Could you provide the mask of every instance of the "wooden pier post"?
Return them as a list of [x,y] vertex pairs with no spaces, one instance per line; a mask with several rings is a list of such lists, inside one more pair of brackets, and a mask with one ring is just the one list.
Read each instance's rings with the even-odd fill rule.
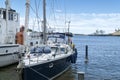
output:
[[85,61],[87,64],[88,60],[88,45],[86,45],[85,48]]
[[86,73],[82,72],[78,72],[78,80],[84,80],[84,74]]

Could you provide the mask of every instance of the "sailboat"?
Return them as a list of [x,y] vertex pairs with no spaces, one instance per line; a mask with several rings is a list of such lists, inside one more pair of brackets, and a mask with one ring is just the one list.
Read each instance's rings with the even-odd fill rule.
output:
[[20,45],[15,43],[15,36],[18,31],[20,25],[18,24],[20,24],[19,19],[19,14],[15,11],[17,10],[12,9],[10,6],[10,1],[8,0],[5,1],[6,8],[0,8],[0,67],[2,67],[18,62],[19,58],[18,56],[20,52]]
[[[77,49],[71,44],[73,43],[67,40],[71,38],[69,37],[72,37],[72,34],[68,33],[62,33],[56,32],[50,33],[48,34],[46,30],[46,13],[45,8],[46,0],[43,0],[43,22],[44,27],[43,34],[43,43],[39,45],[35,46],[33,46],[30,50],[26,52],[26,56],[21,59],[17,67],[20,72],[21,72],[22,80],[51,80],[57,77],[67,70],[68,70],[71,64],[71,63],[75,63],[77,58]],[[30,0],[26,0],[26,11],[28,16],[30,2],[28,1]]]

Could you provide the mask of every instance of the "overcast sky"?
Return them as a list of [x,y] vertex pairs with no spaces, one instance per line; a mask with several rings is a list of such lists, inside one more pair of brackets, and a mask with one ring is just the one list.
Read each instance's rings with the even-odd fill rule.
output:
[[[90,34],[95,32],[97,30],[103,30],[107,33],[115,32],[114,31],[114,30],[119,28],[120,30],[120,0],[46,0],[47,4],[47,22],[49,26],[54,27],[67,27],[68,23],[67,22],[70,21],[70,31],[74,33],[86,34]],[[19,13],[20,13],[21,22],[19,23],[22,25],[24,24],[25,8],[25,0],[10,0],[11,4],[11,7],[17,11]],[[30,21],[30,25],[33,25],[33,18],[31,21],[31,17],[32,19],[34,15],[35,16],[34,12],[35,10],[35,4],[40,5],[39,8],[38,12],[40,12],[40,14],[39,15],[42,20],[42,0],[31,0],[31,6]],[[5,7],[4,2],[6,0],[0,0],[0,7]],[[38,28],[35,29],[38,30]],[[36,1],[37,3],[34,2]],[[65,24],[66,23],[66,26]]]

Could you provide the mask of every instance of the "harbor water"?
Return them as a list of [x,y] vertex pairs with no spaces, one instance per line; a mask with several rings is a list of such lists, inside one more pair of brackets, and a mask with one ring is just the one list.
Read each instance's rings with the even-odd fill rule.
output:
[[[76,64],[72,64],[69,70],[62,75],[55,79],[56,80],[78,80],[78,77],[77,72],[85,72],[85,80],[120,80],[120,48],[120,36],[81,36],[77,35],[73,37],[74,44],[75,44],[78,51],[78,55],[77,62]],[[19,80],[18,75],[16,71],[16,68],[17,64],[15,64],[4,68],[0,68],[0,80]],[[88,63],[85,63],[85,46],[88,45]]]

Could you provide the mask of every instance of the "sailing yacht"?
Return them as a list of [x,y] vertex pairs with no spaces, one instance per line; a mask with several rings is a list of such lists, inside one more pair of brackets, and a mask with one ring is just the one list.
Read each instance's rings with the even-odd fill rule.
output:
[[19,20],[19,16],[17,12],[15,11],[17,10],[12,9],[10,6],[10,1],[8,0],[5,1],[6,8],[0,8],[0,67],[2,67],[18,62],[19,58],[18,60],[18,55],[20,52],[20,45],[16,44],[15,41],[15,36],[18,30],[20,25],[18,24],[20,24]]
[[[58,33],[60,32],[47,33],[46,28],[46,13],[45,8],[46,0],[43,0],[43,23],[44,28],[43,33],[42,39],[43,37],[43,43],[42,43],[39,45],[34,46],[28,51],[26,53],[25,57],[22,57],[17,67],[20,72],[21,72],[22,80],[51,80],[62,74],[64,72],[70,67],[71,63],[75,63],[77,58],[77,50],[72,43],[73,42],[68,41],[72,36],[72,34],[68,33]],[[29,0],[26,0],[26,12],[29,12],[29,7],[30,3]]]

